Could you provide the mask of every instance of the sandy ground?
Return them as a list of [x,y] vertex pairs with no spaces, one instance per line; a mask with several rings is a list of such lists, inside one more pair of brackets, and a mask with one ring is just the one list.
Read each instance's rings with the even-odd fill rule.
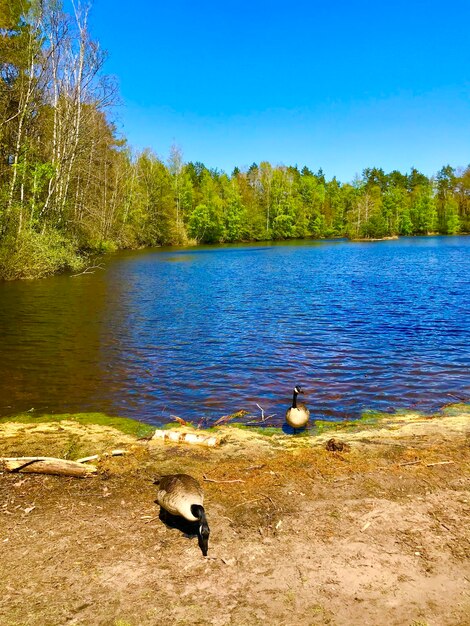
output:
[[[0,474],[0,626],[110,625],[129,626],[203,624],[214,625],[345,625],[470,626],[470,414],[463,409],[434,419],[411,416],[394,417],[379,430],[334,433],[337,438],[351,443],[350,452],[329,452],[324,446],[331,433],[317,437],[261,436],[231,429],[222,429],[227,442],[218,449],[135,440],[112,429],[79,426],[71,422],[33,426],[0,422],[0,452],[2,456],[45,454],[72,458],[117,447],[126,447],[129,455],[100,461],[98,476],[82,479],[31,474]],[[211,535],[208,558],[203,558],[196,541],[159,520],[153,476],[175,472],[189,472],[203,483]]]

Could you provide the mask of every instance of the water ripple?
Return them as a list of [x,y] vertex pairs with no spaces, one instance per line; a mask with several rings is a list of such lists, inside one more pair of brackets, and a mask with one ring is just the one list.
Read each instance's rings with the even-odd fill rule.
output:
[[295,242],[278,246],[226,246],[191,250],[124,253],[110,261],[105,272],[75,278],[59,277],[33,283],[0,284],[0,415],[34,408],[39,411],[75,411],[94,410],[127,415],[157,424],[172,413],[189,419],[212,418],[243,408],[258,413],[257,403],[281,422],[294,384],[300,381],[307,390],[306,399],[315,418],[340,419],[358,416],[364,409],[392,410],[410,406],[429,411],[455,399],[470,399],[470,239],[465,237],[436,237],[364,244],[341,242]]

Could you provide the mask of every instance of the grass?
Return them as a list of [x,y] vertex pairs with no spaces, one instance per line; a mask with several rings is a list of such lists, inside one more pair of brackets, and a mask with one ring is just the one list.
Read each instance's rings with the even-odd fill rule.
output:
[[[139,438],[144,437],[154,432],[155,426],[124,417],[112,416],[97,412],[83,413],[47,414],[27,413],[1,418],[0,423],[11,422],[27,424],[57,423],[67,419],[82,425],[99,425],[113,428],[125,434]],[[408,414],[419,415],[419,412],[400,411],[394,414],[371,411],[366,411],[359,419],[338,422],[326,420],[311,420],[312,427],[296,434],[296,439],[320,435],[324,433],[347,433],[356,432],[366,429],[381,428],[387,423],[393,422],[394,416],[403,416]],[[282,427],[268,426],[249,426],[241,422],[234,421],[222,425],[223,428],[233,428],[268,437],[278,436],[286,434]],[[470,404],[461,404],[447,405],[441,410],[441,414],[449,416],[461,414],[470,414]],[[170,421],[162,426],[163,429],[177,429],[182,427],[177,421]],[[219,433],[219,427],[211,426],[203,429],[204,433]],[[188,423],[184,428],[197,428],[194,424]],[[422,413],[423,418],[430,417]]]
[[0,419],[0,424],[7,422],[21,423],[25,424],[56,423],[66,420],[72,421],[82,425],[99,425],[114,428],[125,434],[139,438],[148,435],[154,431],[156,427],[128,418],[111,416],[101,413],[54,414],[44,414],[22,413],[22,414],[10,417]]
[[[264,427],[260,426],[248,426],[242,423],[235,422],[225,425],[230,428],[236,428],[241,430],[245,430],[249,432],[260,434],[270,437],[283,434],[282,428],[278,427],[268,426]],[[218,427],[214,427],[216,428],[210,429],[216,432]]]

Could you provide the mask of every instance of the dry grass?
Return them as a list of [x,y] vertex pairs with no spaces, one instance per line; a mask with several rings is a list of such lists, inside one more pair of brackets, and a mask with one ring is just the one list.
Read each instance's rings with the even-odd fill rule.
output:
[[[349,452],[329,452],[324,448],[329,433],[299,439],[276,433],[267,438],[253,431],[222,428],[227,443],[216,449],[144,441],[102,425],[68,423],[0,424],[1,455],[51,454],[73,458],[124,447],[129,451],[125,457],[102,457],[98,476],[80,480],[36,475],[4,475],[0,477],[0,578],[4,584],[0,605],[0,626],[109,625],[144,626],[170,624],[252,625],[257,624],[402,624],[421,623],[443,626],[466,626],[470,612],[470,472],[469,415],[465,411],[444,417],[399,419],[390,428],[334,433],[352,445]],[[208,560],[202,557],[195,541],[188,541],[177,531],[166,528],[158,518],[153,477],[174,472],[191,473],[204,484],[207,512],[212,531]]]

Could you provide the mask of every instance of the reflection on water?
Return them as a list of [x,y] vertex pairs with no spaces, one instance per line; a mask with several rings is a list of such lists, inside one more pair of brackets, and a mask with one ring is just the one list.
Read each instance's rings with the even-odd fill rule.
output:
[[43,281],[0,284],[0,416],[34,408],[38,412],[100,411],[129,416],[158,424],[172,414],[191,419],[207,416],[212,418],[244,408],[259,414],[256,402],[281,423],[295,383],[301,383],[307,390],[306,400],[314,417],[341,419],[359,415],[363,409],[392,410],[407,406],[429,411],[451,401],[470,399],[470,237],[433,237],[372,243],[326,242],[296,242],[278,245],[246,245],[124,253],[111,258],[104,272],[74,277],[57,277]]

